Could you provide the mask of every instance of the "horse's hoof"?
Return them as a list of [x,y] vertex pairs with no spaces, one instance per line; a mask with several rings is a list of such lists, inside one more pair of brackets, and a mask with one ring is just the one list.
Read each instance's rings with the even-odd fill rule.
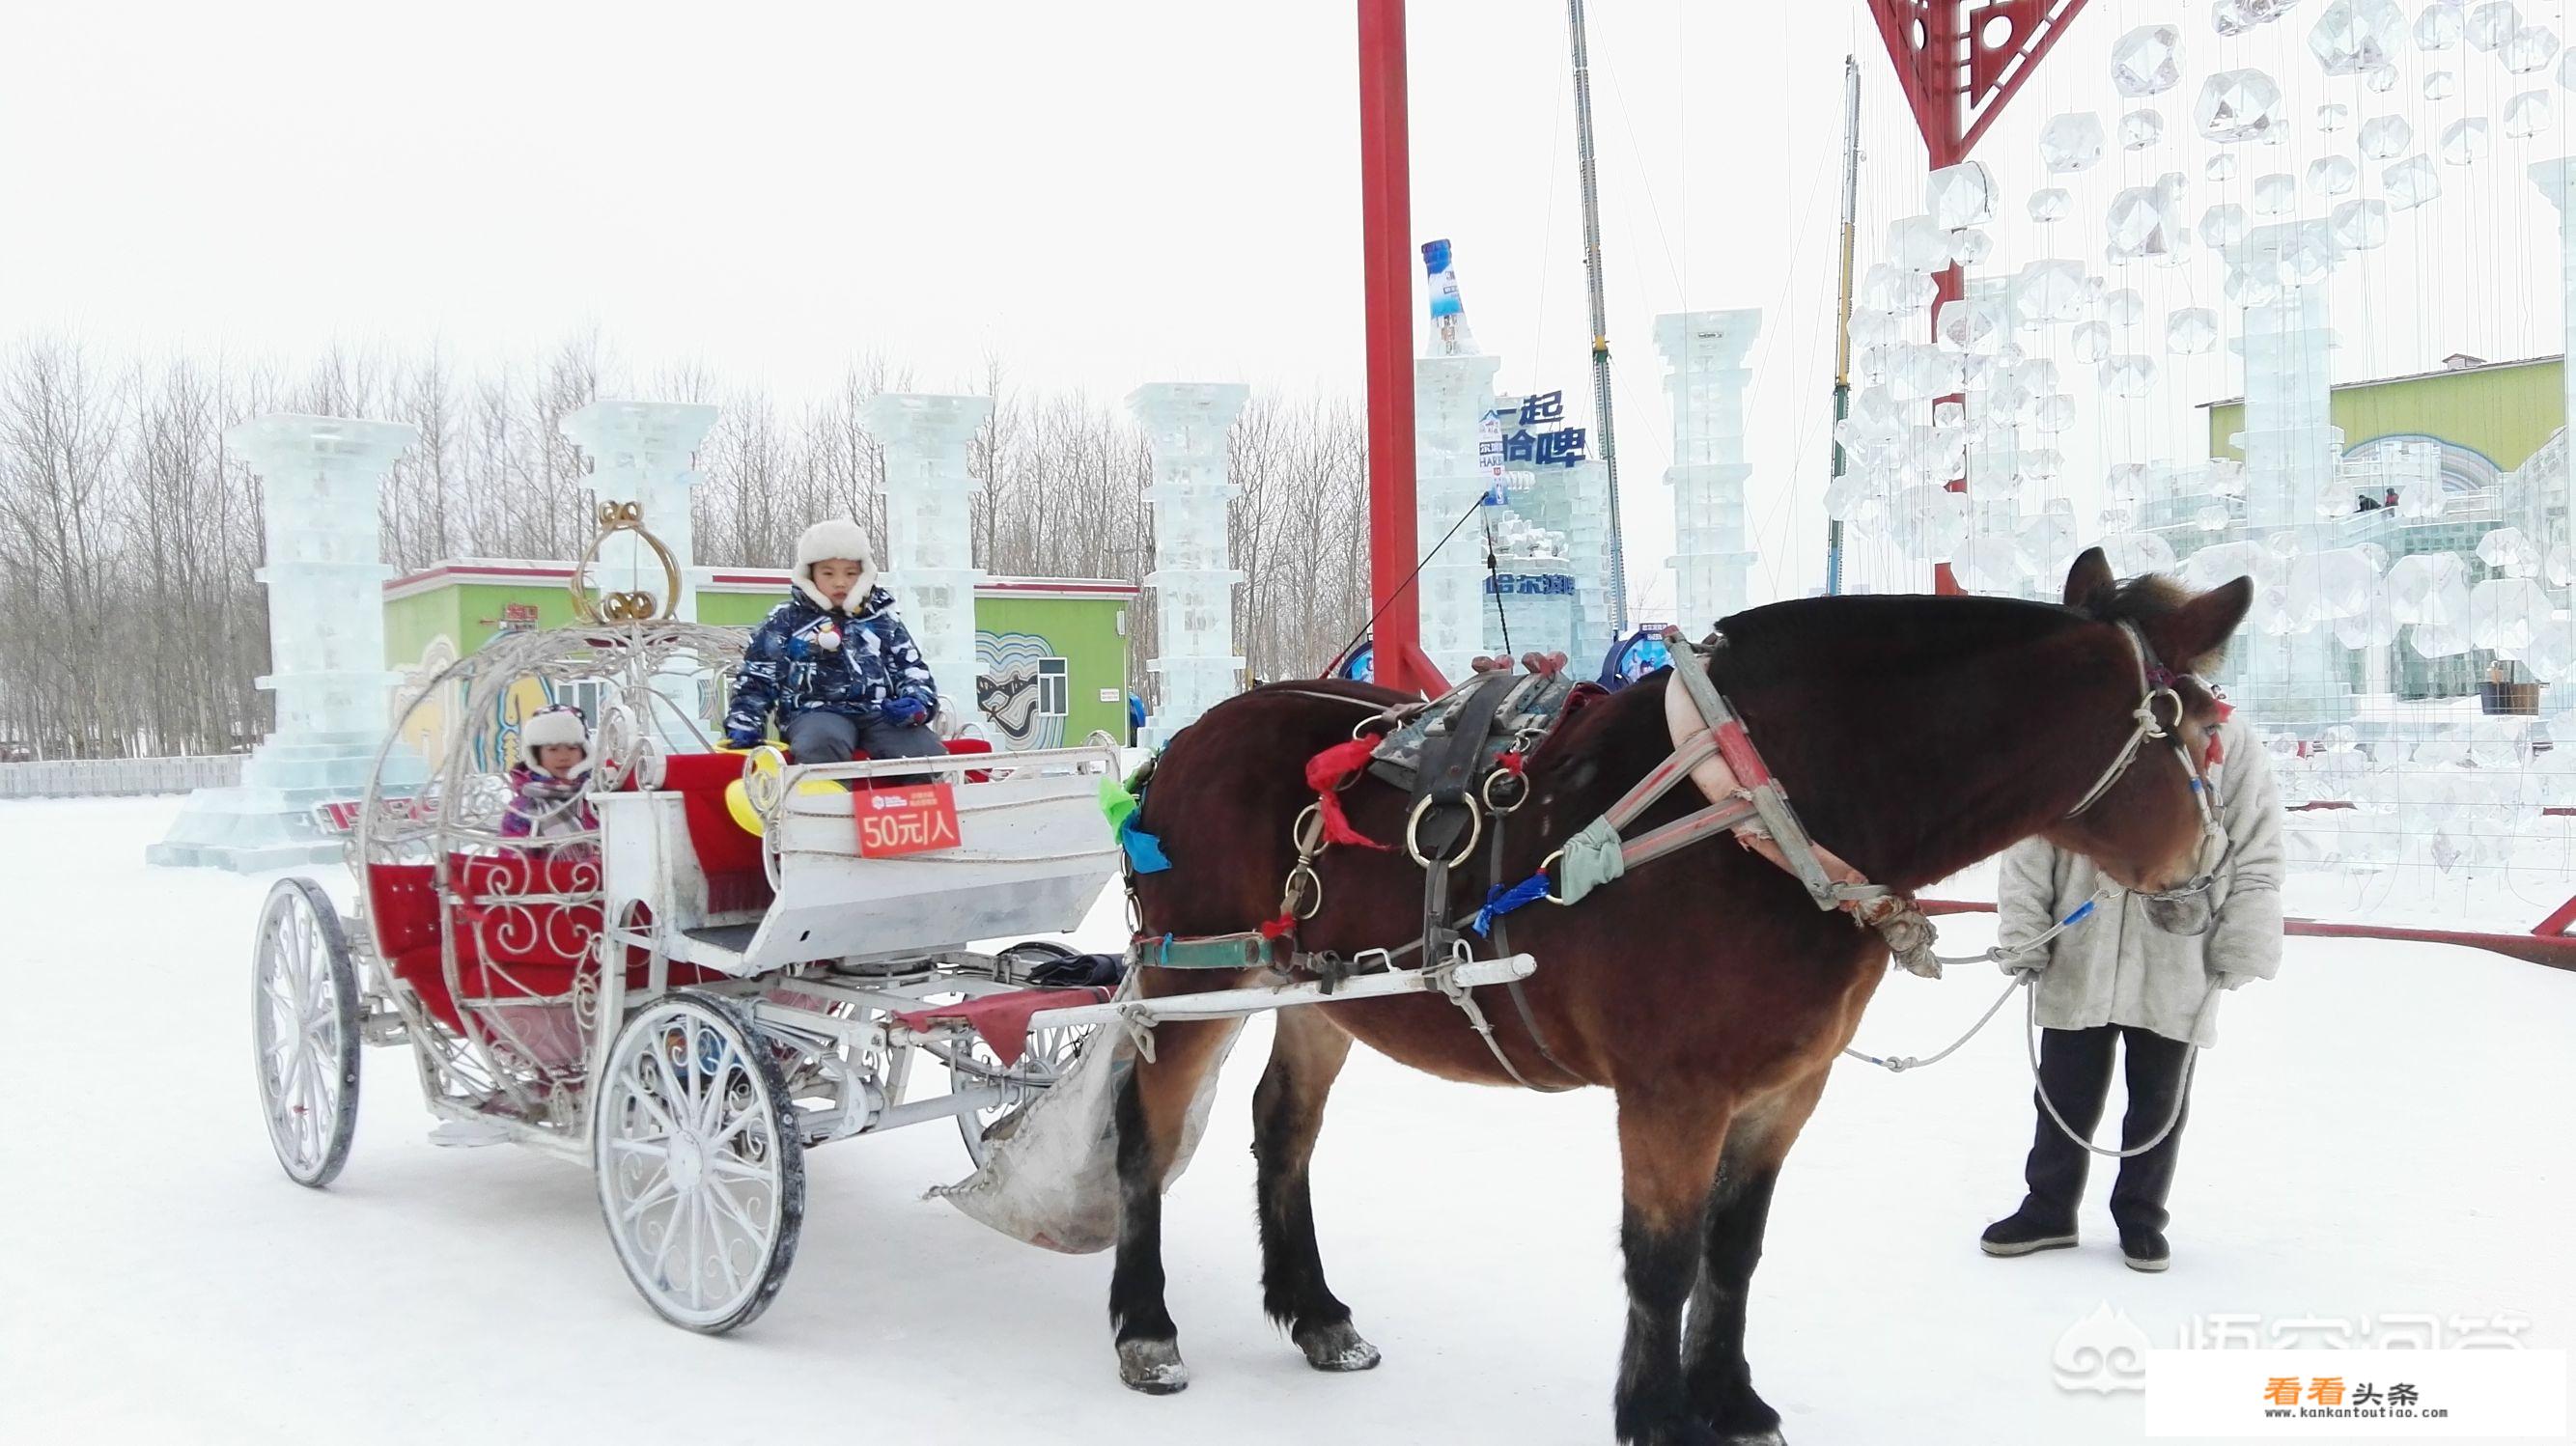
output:
[[1375,1368],[1382,1362],[1382,1355],[1346,1321],[1301,1334],[1298,1342],[1311,1367],[1319,1371],[1341,1373],[1363,1371]]
[[1189,1383],[1188,1369],[1179,1354],[1176,1342],[1169,1340],[1133,1340],[1118,1343],[1119,1374],[1123,1384],[1132,1389],[1149,1395],[1170,1395],[1184,1390]]

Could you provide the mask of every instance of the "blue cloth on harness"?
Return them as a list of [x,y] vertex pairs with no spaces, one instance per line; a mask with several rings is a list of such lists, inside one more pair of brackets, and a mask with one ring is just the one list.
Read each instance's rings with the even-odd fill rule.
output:
[[1168,870],[1171,866],[1157,836],[1143,831],[1136,822],[1136,812],[1132,811],[1120,822],[1119,839],[1133,872],[1137,874],[1152,874]]
[[1493,921],[1547,896],[1550,887],[1546,872],[1542,871],[1508,889],[1497,887],[1488,889],[1486,901],[1469,925],[1478,936],[1489,936]]

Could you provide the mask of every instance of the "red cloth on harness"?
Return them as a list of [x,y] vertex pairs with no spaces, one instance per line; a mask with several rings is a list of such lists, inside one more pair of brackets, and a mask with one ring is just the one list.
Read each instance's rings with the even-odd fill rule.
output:
[[1032,988],[994,994],[891,1016],[900,1024],[917,1032],[926,1031],[935,1020],[961,1020],[971,1025],[1005,1067],[1015,1066],[1025,1054],[1030,1018],[1039,1011],[1082,1004],[1109,1002],[1110,990],[1099,987]]
[[1367,765],[1380,739],[1374,736],[1358,738],[1327,748],[1310,759],[1305,770],[1306,783],[1317,792],[1324,841],[1391,852],[1391,846],[1366,837],[1348,821],[1337,791]]

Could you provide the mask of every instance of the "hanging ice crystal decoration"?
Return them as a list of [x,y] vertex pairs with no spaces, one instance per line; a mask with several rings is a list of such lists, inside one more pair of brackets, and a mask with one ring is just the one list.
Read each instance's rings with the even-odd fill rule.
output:
[[2308,45],[2328,75],[2351,75],[2392,62],[2406,34],[2405,20],[2394,0],[2336,0],[2324,10],[2309,36]]
[[2419,13],[2413,29],[2413,38],[2418,48],[2427,52],[2440,52],[2455,49],[2461,44],[2465,29],[2464,18],[2456,0],[2436,0]]
[[1854,310],[1847,328],[1847,336],[1853,349],[1860,350],[1897,343],[1904,339],[1906,329],[1897,314],[1864,308]]
[[2519,8],[2509,0],[2490,0],[2471,9],[2467,12],[2465,32],[2467,42],[2478,51],[2495,51],[2507,44],[2522,27]]
[[2030,262],[2018,273],[2013,286],[2013,308],[2019,323],[2028,326],[2079,319],[2090,297],[2083,268],[2072,260],[2048,259]]
[[1890,222],[1887,228],[1885,252],[1889,263],[1903,270],[1924,274],[1945,270],[1951,264],[1951,242],[1948,232],[1929,216],[1910,216]]
[[2476,548],[2477,557],[2494,570],[2511,577],[2526,578],[2536,574],[2543,560],[2542,554],[2520,527],[2507,526],[2490,530],[2481,537]]
[[2070,335],[2070,347],[2076,360],[2088,364],[2101,362],[2109,353],[2111,341],[2109,328],[2099,321],[2089,321],[2077,325]]
[[2113,396],[2134,397],[2146,395],[2151,389],[2157,366],[2153,358],[2143,354],[2114,354],[2103,360],[2100,369],[2100,382],[2105,392]]
[[2252,209],[2256,215],[2272,216],[2287,213],[2296,206],[2297,188],[2295,180],[2287,174],[2274,173],[2258,178],[2252,188]]
[[2422,93],[2425,98],[2435,100],[2446,99],[2455,93],[2457,86],[2456,74],[2448,70],[2434,70],[2427,73],[2422,85]]
[[2441,196],[2441,186],[2438,174],[2429,157],[2420,153],[2388,167],[2382,175],[2388,203],[2393,209],[2408,210],[2428,203]]
[[2102,159],[2106,143],[2105,131],[2099,116],[2091,112],[2070,112],[2053,117],[2043,128],[2039,137],[2039,145],[2047,171],[2054,173],[2074,173],[2089,169]]
[[1956,355],[1931,344],[1910,344],[1894,349],[1887,384],[1892,396],[1899,402],[1926,401],[1961,390],[1960,366]]
[[2213,74],[2204,84],[2193,114],[2202,136],[2223,144],[2264,138],[2279,122],[2283,96],[2277,83],[2261,70],[2243,69]]
[[2133,187],[2122,190],[2114,198],[2106,216],[2107,255],[2116,262],[2172,253],[2180,245],[2182,228],[2179,215],[2181,178],[2170,174],[2153,187]]
[[1969,161],[1932,171],[1926,179],[1926,209],[1940,228],[1953,231],[1988,224],[1995,216],[1995,191],[1991,175],[1981,163]]
[[1938,285],[1929,274],[1905,270],[1886,263],[1876,263],[1866,270],[1860,290],[1860,302],[1862,306],[1900,314],[1914,312],[1931,304],[1937,293]]
[[2113,324],[2123,326],[2132,325],[2142,318],[2145,309],[2143,296],[2133,288],[2121,288],[2107,293],[2102,300],[2102,309],[2105,319]]
[[2338,241],[2348,250],[2361,251],[2376,249],[2385,244],[2389,233],[2388,207],[2385,202],[2374,199],[2345,201],[2334,208],[2329,223]]
[[2208,354],[2214,347],[2219,336],[2217,316],[2212,308],[2179,308],[2168,317],[2166,328],[2166,342],[2169,352],[2182,355]]
[[1969,299],[1963,298],[1944,302],[1939,308],[1937,330],[1942,344],[1956,351],[1990,355],[1999,348],[2010,332],[2011,318],[2001,302],[1987,298]]
[[2544,89],[2520,92],[2508,100],[2504,110],[2503,127],[2508,137],[2529,138],[2547,129],[2552,124],[2554,109],[2551,96]]
[[2277,256],[2279,279],[2284,286],[2304,287],[2316,285],[2326,280],[2343,251],[2329,225],[2322,220],[2291,223],[2282,229]]
[[2552,611],[2547,593],[2527,577],[2490,578],[2477,584],[2471,591],[2469,632],[2473,646],[2517,656],[2533,643],[2549,620]]
[[2403,115],[2393,114],[2373,117],[2362,124],[2357,136],[2358,149],[2364,157],[2377,160],[2388,160],[2402,154],[2411,143],[2413,136],[2411,122]]
[[2143,98],[2169,90],[2180,81],[2179,30],[2169,25],[2148,25],[2131,30],[2114,42],[2111,54],[2111,74],[2119,94],[2126,98]]
[[2115,574],[2125,577],[2170,571],[2176,564],[2176,556],[2170,542],[2155,533],[2123,532],[2104,537],[2100,543]]
[[2546,68],[2559,54],[2561,47],[2558,35],[2547,26],[2536,25],[2521,28],[2502,49],[2501,56],[2508,70],[2517,74],[2530,74]]
[[2140,150],[2153,146],[2163,135],[2164,122],[2160,112],[2152,108],[2145,108],[2122,115],[2120,130],[2123,147],[2128,150]]
[[2280,286],[2273,271],[2232,268],[2227,273],[2223,289],[2227,298],[2238,306],[2249,309],[2270,304],[2279,296]]
[[2483,158],[2489,151],[2489,121],[2482,116],[2458,120],[2444,130],[2440,143],[2440,151],[2444,163],[2455,166],[2468,166]]
[[2350,158],[2338,155],[2324,157],[2310,163],[2306,171],[2306,181],[2310,188],[2325,196],[2339,196],[2350,192],[2358,181],[2358,167]]

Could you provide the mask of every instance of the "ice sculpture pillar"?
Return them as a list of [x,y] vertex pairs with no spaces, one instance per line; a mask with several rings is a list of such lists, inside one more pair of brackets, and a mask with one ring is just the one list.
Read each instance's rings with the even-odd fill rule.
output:
[[1227,480],[1229,429],[1248,401],[1249,387],[1237,384],[1156,383],[1138,387],[1125,401],[1144,432],[1152,458],[1154,482],[1148,492],[1154,528],[1154,567],[1144,581],[1156,596],[1156,653],[1147,668],[1160,679],[1155,705],[1139,742],[1157,749],[1209,708],[1238,691],[1245,659],[1234,650],[1233,589],[1245,574],[1229,566],[1229,500],[1241,490]]
[[666,582],[659,563],[639,536],[622,532],[607,539],[592,574],[613,589],[650,591],[681,619],[697,619],[692,495],[702,478],[694,468],[694,453],[717,417],[717,408],[708,405],[601,400],[582,407],[561,420],[560,432],[593,459],[592,490],[601,503],[633,501],[641,505],[643,526],[668,547],[681,569],[679,596],[659,599]]
[[898,591],[901,612],[932,671],[943,698],[944,726],[959,726],[981,720],[976,701],[978,666],[975,590],[984,573],[973,563],[970,500],[981,484],[968,472],[968,445],[993,410],[985,397],[888,393],[869,400],[861,423],[884,450],[883,493],[886,499],[887,533],[880,562],[888,588]]
[[[146,862],[250,872],[337,859],[346,841],[316,824],[316,804],[362,797],[389,725],[390,692],[399,675],[386,666],[381,585],[390,573],[379,553],[379,482],[418,434],[408,425],[323,416],[272,414],[236,425],[225,433],[226,446],[262,481],[266,563],[253,575],[268,592],[271,671],[256,684],[274,695],[276,728],[245,762],[241,786],[193,793],[167,839],[146,849]],[[415,782],[424,770],[416,760],[390,759],[388,782]]]
[[1421,646],[1435,668],[1454,685],[1468,677],[1482,644],[1483,550],[1481,530],[1458,522],[1499,482],[1484,471],[1481,456],[1484,423],[1501,357],[1476,355],[1443,355],[1416,359],[1416,500],[1418,539],[1423,565],[1414,584],[1420,603]]
[[[2247,309],[2239,350],[2244,359],[2245,402],[2240,443],[2246,462],[2248,532],[2298,567],[2325,548],[2324,521],[2340,498],[2339,455],[2343,436],[2331,418],[2330,353],[2337,342],[2328,322],[2325,285],[2335,246],[2318,222],[2259,227],[2229,256],[2232,265],[2277,277],[2273,299]],[[2350,713],[2345,659],[2332,630],[2283,615],[2279,599],[2259,597],[2239,642],[2246,699],[2267,725],[2340,720]]]
[[1675,524],[1676,622],[1697,637],[1720,619],[1749,605],[1748,573],[1755,554],[1749,551],[1745,515],[1745,483],[1752,469],[1745,459],[1745,395],[1752,374],[1744,362],[1761,326],[1759,309],[1670,313],[1656,318],[1655,340],[1673,370],[1667,379],[1675,426],[1674,463],[1664,474],[1672,489]]

